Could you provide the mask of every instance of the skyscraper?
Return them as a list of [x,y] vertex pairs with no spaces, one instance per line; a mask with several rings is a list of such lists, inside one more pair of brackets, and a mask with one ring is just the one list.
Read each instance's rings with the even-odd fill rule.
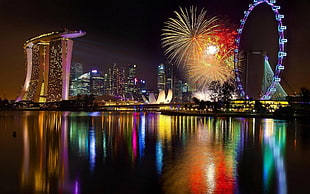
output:
[[73,63],[71,64],[70,79],[70,85],[69,94],[70,96],[74,96],[78,95],[78,90],[77,90],[80,84],[80,82],[79,84],[80,79],[78,79],[83,73],[83,65],[80,63]]
[[163,90],[165,90],[166,86],[166,79],[165,66],[164,64],[160,64],[157,68],[157,89],[159,92]]
[[136,93],[137,92],[136,81],[136,67],[138,66],[134,65],[129,65],[128,68],[127,86],[126,91],[126,96],[129,98],[133,97]]
[[107,73],[104,74],[104,94],[108,95],[112,95],[112,70],[113,69],[109,68]]
[[83,74],[83,64],[79,63],[73,63],[71,64],[70,79],[74,79],[77,78]]
[[116,74],[114,74],[114,76],[116,79],[115,88],[114,86],[114,91],[118,91],[114,93],[116,94],[114,95],[125,98],[125,89],[127,86],[126,71],[124,67],[119,67],[118,69],[118,73]]
[[145,95],[147,93],[146,82],[146,81],[141,79],[140,81],[139,79],[139,83],[137,89],[138,87],[138,93],[140,96],[141,99],[141,95]]
[[104,87],[103,89],[104,83],[104,79],[102,73],[97,70],[92,70],[90,73],[90,93],[94,95],[101,96],[99,95],[103,95],[103,93]]
[[166,90],[173,89],[174,87],[174,77],[173,66],[169,63],[167,64],[165,64],[165,88]]
[[105,74],[104,75],[104,94],[106,94],[120,97],[124,97],[125,95],[125,89],[127,85],[126,79],[125,68],[121,67],[117,67],[117,66],[115,63],[112,68],[109,68],[107,73]]
[[78,84],[76,90],[76,94],[79,95],[89,95],[91,94],[90,87],[90,72],[88,72],[78,77],[77,82]]
[[26,58],[26,76],[24,85],[17,100],[17,101],[26,100],[37,102],[49,102],[67,100],[69,96],[69,82],[71,59],[73,44],[73,38],[84,36],[86,32],[78,31],[69,31],[65,31],[53,32],[41,35],[27,40],[24,47]]
[[182,102],[183,100],[183,85],[182,80],[177,79],[175,78],[173,90],[173,101],[176,102]]

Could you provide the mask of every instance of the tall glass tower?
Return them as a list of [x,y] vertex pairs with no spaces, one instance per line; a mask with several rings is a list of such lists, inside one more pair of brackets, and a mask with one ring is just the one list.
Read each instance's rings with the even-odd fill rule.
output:
[[71,64],[70,81],[70,85],[69,94],[70,96],[74,96],[78,95],[78,88],[80,84],[80,80],[79,78],[82,74],[83,76],[83,65],[80,63],[73,63]]
[[166,79],[165,66],[164,64],[160,64],[157,68],[157,89],[159,92],[163,90],[165,90],[166,84]]
[[128,96],[132,97],[137,91],[136,82],[136,67],[138,66],[134,65],[129,65],[128,68],[128,74],[127,83],[127,87],[126,91],[127,95]]
[[97,96],[103,95],[104,85],[104,78],[102,74],[102,73],[97,70],[92,70],[90,73],[90,93]]

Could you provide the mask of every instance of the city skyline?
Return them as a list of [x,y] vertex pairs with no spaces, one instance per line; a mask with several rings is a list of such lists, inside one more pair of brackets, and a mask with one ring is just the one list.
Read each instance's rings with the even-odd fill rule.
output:
[[[101,69],[93,69],[89,71],[83,71],[83,64],[79,63],[72,63],[71,67],[70,80],[69,100],[71,99],[75,99],[84,95],[91,95],[98,96],[98,98],[113,98],[125,101],[132,101],[148,103],[165,103],[169,101],[178,102],[186,102],[190,99],[189,95],[191,91],[189,91],[188,84],[179,78],[177,74],[175,74],[173,66],[169,64],[160,64],[157,68],[157,89],[151,89],[148,87],[147,80],[140,79],[136,74],[136,72],[139,67],[136,65],[129,65],[126,67],[115,64],[109,67],[107,71],[101,71]],[[167,101],[161,102],[155,102],[157,96],[159,100],[167,96]]]
[[[1,75],[0,80],[0,99],[5,96],[9,99],[15,99],[20,90],[25,78],[25,59],[22,46],[26,40],[40,34],[65,28],[76,30],[80,29],[88,32],[86,36],[75,41],[72,62],[80,62],[87,65],[86,69],[104,69],[114,63],[125,65],[136,64],[142,67],[137,70],[137,76],[147,80],[150,86],[156,89],[156,69],[159,64],[167,62],[160,44],[160,34],[165,21],[173,15],[173,11],[177,10],[179,6],[186,7],[193,5],[207,10],[207,15],[228,18],[234,24],[239,25],[239,21],[252,0],[243,1],[239,0],[229,1],[221,0],[214,2],[188,1],[184,2],[174,0],[168,2],[158,1],[154,2],[132,1],[110,2],[101,7],[97,2],[85,3],[81,1],[57,1],[51,4],[35,0],[26,2],[21,1],[0,3],[0,22],[3,29],[1,33],[2,49],[0,56]],[[300,87],[309,87],[310,79],[307,75],[310,73],[308,51],[307,47],[310,40],[307,36],[310,31],[310,25],[300,23],[310,19],[310,14],[306,10],[310,6],[310,2],[306,1],[293,2],[293,0],[284,1],[278,0],[277,4],[281,6],[281,12],[285,15],[284,22],[287,27],[288,46],[286,49],[288,54],[283,75],[290,85],[285,88],[298,92]]]

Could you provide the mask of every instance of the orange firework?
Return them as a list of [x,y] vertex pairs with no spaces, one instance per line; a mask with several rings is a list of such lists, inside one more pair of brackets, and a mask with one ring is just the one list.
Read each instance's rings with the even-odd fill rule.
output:
[[233,53],[234,45],[234,38],[235,34],[232,30],[225,29],[217,31],[213,36],[208,38],[209,41],[205,44],[204,48],[200,53],[196,53],[191,59],[192,59],[187,65],[188,77],[191,82],[196,84],[197,87],[201,89],[206,88],[211,82],[216,81],[220,83],[221,85],[225,82],[233,80],[234,76],[233,69],[234,71],[234,62],[233,64],[234,56],[233,58],[234,52]]

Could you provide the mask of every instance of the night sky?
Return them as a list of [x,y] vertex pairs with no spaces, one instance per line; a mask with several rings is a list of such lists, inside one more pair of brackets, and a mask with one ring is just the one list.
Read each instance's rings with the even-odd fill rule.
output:
[[[174,17],[173,11],[178,10],[178,6],[187,7],[194,5],[208,10],[208,15],[223,18],[229,18],[231,23],[239,25],[239,21],[243,16],[243,11],[248,10],[248,5],[253,0],[213,0],[195,1],[175,0],[139,1],[135,0],[129,1],[99,1],[59,0],[49,1],[37,0],[19,1],[1,0],[0,5],[0,38],[1,42],[0,63],[1,70],[0,83],[0,99],[5,96],[9,99],[16,99],[25,77],[25,61],[23,47],[24,42],[28,39],[41,34],[66,28],[70,30],[82,30],[88,32],[85,37],[75,39],[72,62],[81,62],[84,66],[85,71],[93,69],[105,70],[114,63],[121,67],[136,63],[139,79],[146,79],[149,87],[154,89],[156,80],[156,67],[166,60],[160,44],[160,36],[163,23],[170,17]],[[288,28],[286,35],[288,41],[287,48],[288,56],[285,60],[285,69],[282,75],[285,80],[283,84],[288,93],[299,91],[300,87],[310,88],[310,48],[310,14],[309,10],[310,6],[310,0],[278,0],[277,5],[281,5],[280,13],[285,14],[284,23]],[[261,42],[259,32],[266,29],[261,29],[254,24],[255,29],[250,36]],[[278,36],[271,29],[271,36]],[[269,21],[274,22],[272,16]],[[270,22],[265,20],[257,22]]]

